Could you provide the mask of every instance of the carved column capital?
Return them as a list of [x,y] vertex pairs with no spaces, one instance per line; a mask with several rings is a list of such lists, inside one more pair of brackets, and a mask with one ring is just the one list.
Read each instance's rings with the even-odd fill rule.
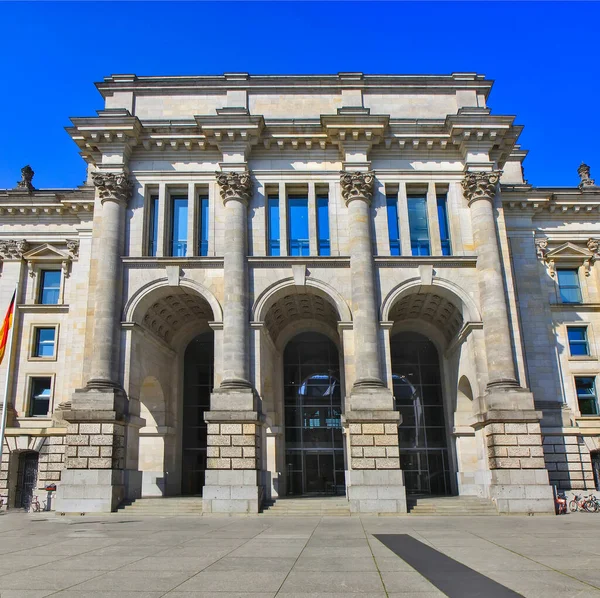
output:
[[249,170],[241,172],[216,172],[216,179],[220,189],[221,198],[225,204],[230,200],[235,199],[240,200],[247,204],[250,200],[251,196],[251,179]]
[[23,239],[19,240],[4,240],[0,241],[0,260],[19,260],[23,258],[23,254],[29,250],[30,246],[26,240]]
[[126,204],[132,194],[133,188],[133,183],[128,178],[126,172],[118,172],[114,173],[108,172],[96,172],[91,174],[93,183],[98,189],[100,198],[102,202],[109,200],[124,203]]
[[467,172],[462,182],[462,186],[464,194],[468,201],[469,205],[475,201],[482,199],[493,199],[495,195],[502,171],[493,171],[489,172],[483,171],[478,172]]
[[346,206],[353,200],[358,199],[365,201],[370,204],[373,196],[374,174],[372,171],[366,172],[350,172],[342,171],[340,174],[340,181],[343,198]]

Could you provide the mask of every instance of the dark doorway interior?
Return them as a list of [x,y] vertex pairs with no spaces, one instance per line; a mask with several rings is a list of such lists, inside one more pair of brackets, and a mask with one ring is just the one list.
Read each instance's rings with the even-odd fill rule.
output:
[[26,451],[19,454],[16,491],[15,494],[15,507],[28,510],[37,484],[39,453],[32,451]]
[[402,422],[399,428],[400,462],[404,474],[407,493],[415,495],[451,495],[449,459],[440,370],[438,353],[433,343],[421,334],[411,333],[398,333],[392,337],[391,345],[392,371],[396,409],[402,414]]
[[186,495],[201,495],[205,479],[207,447],[207,426],[204,420],[204,413],[209,409],[210,397],[213,387],[214,337],[212,332],[207,332],[196,337],[190,342],[185,352],[184,363],[183,411],[182,428],[182,473],[181,494]]
[[325,336],[317,333],[303,333],[296,336],[287,346],[284,353],[285,432],[287,485],[287,495],[340,495],[345,493],[344,453],[341,424],[341,402],[339,356],[336,345]]

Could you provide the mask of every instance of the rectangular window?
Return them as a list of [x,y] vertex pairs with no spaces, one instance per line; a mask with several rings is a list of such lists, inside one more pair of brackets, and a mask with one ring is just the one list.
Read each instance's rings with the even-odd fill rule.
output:
[[289,196],[288,201],[289,245],[289,256],[309,256],[309,236],[308,213],[308,198],[299,196]]
[[427,206],[426,197],[422,196],[408,196],[408,210],[410,233],[412,256],[426,256],[430,255],[430,248],[427,215]]
[[587,327],[574,327],[569,326],[567,329],[568,340],[571,356],[586,356],[590,355],[587,334]]
[[581,291],[579,282],[578,269],[557,269],[557,275],[560,297],[561,302],[566,303],[582,303]]
[[578,402],[581,415],[599,415],[595,384],[595,377],[575,377],[575,382]]
[[442,255],[447,256],[451,255],[450,235],[449,228],[447,208],[447,199],[445,195],[437,195],[437,210],[440,233]]
[[209,202],[208,197],[199,197],[199,204],[198,241],[198,256],[208,256],[208,238],[209,230],[208,226],[209,222]]
[[275,256],[280,256],[280,222],[279,201],[279,197],[268,196],[268,255]]
[[40,274],[40,283],[38,301],[41,304],[53,305],[58,304],[60,292],[61,274],[61,270],[42,270]]
[[401,255],[399,227],[398,212],[398,199],[396,195],[388,195],[386,198],[387,214],[389,238],[390,250],[390,256],[397,256]]
[[171,199],[172,212],[171,213],[171,255],[177,257],[185,257],[187,253],[188,214],[188,199],[184,196],[173,196]]
[[328,212],[329,202],[327,196],[316,197],[317,213],[317,223],[318,245],[318,254],[321,256],[330,256],[330,243],[329,220],[329,216]]
[[56,328],[52,327],[40,327],[35,328],[34,343],[34,357],[43,358],[50,358],[54,357]]
[[158,220],[159,200],[158,196],[151,196],[149,204],[149,220],[148,224],[149,228],[148,253],[149,256],[157,256],[158,238]]
[[47,416],[49,409],[51,393],[51,377],[37,377],[35,378],[31,378],[30,387],[30,395],[28,415],[30,417],[43,417]]

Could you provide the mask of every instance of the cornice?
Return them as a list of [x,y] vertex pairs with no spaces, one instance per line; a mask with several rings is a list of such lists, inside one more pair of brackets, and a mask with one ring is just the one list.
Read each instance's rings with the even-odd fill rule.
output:
[[38,216],[90,214],[94,211],[94,187],[83,187],[78,189],[66,190],[37,190],[30,193],[12,190],[0,190],[0,215]]
[[132,268],[163,268],[169,265],[174,265],[182,267],[201,268],[223,268],[224,257],[174,257],[170,256],[164,257],[142,256],[134,257],[126,256],[122,256],[122,263]]
[[500,195],[503,209],[508,212],[518,212],[532,214],[546,213],[550,215],[562,215],[571,214],[596,216],[600,210],[600,187],[595,190],[582,190],[577,187],[569,188],[547,188],[541,187],[535,188],[529,185],[500,185]]

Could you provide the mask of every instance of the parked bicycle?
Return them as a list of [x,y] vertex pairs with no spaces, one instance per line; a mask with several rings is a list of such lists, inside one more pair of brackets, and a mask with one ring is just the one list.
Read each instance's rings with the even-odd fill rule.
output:
[[41,512],[45,506],[45,501],[42,509],[42,505],[41,505],[37,495],[33,495],[29,507],[29,512]]
[[572,512],[580,511],[591,512],[597,512],[600,507],[597,500],[594,495],[586,496],[579,495],[575,495],[569,503],[569,510]]

